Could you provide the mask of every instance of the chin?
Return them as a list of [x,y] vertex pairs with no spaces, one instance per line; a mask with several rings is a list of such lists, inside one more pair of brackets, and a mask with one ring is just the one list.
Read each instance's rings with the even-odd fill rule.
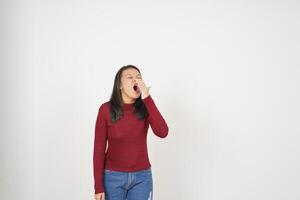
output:
[[135,99],[138,99],[141,95],[142,94],[137,94],[133,95],[134,100]]
[[141,93],[136,93],[135,91],[133,92],[129,91],[131,92],[126,92],[127,96],[133,99],[136,99],[140,97],[141,95]]
[[142,95],[138,94],[133,97],[133,98],[137,99]]

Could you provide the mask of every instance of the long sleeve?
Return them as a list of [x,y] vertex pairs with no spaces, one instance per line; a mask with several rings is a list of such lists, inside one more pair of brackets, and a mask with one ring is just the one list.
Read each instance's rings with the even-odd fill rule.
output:
[[107,139],[107,131],[106,116],[105,112],[106,110],[104,106],[103,107],[103,103],[98,110],[97,120],[96,121],[95,128],[94,143],[93,160],[94,180],[94,184],[95,194],[104,192],[103,179],[104,162]]
[[158,136],[158,137],[165,138],[168,134],[168,126],[166,122],[155,104],[155,103],[150,94],[145,98],[141,100],[143,100],[148,111],[148,115],[147,120],[148,120],[152,130],[154,134]]

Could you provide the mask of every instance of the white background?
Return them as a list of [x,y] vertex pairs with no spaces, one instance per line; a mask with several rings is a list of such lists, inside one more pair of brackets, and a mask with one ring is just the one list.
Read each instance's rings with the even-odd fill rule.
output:
[[300,148],[299,107],[300,63],[299,59],[300,45],[300,1],[137,1],[37,1],[1,1],[1,130],[0,199],[45,200],[81,200],[93,199],[93,182],[92,159],[95,120],[99,105],[108,100],[112,91],[113,81],[116,72],[122,65],[133,64],[140,68],[146,85],[151,86],[150,93],[169,126],[169,136],[163,139],[156,137],[150,128],[148,137],[149,155],[153,171],[155,200],[285,200],[300,200]]

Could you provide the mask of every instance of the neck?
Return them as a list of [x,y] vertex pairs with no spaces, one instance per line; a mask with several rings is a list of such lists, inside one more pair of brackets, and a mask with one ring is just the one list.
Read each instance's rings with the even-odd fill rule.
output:
[[121,97],[122,95],[122,100],[124,104],[133,104],[135,101],[135,99],[129,97],[122,92]]
[[122,107],[123,110],[131,110],[133,108],[134,102],[123,102]]

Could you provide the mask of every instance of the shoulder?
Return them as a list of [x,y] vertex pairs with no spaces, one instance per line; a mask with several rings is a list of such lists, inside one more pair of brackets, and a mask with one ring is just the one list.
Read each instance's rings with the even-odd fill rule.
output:
[[109,101],[105,101],[107,102],[100,103],[100,105],[98,109],[99,111],[100,112],[104,114],[107,114],[109,112],[110,106],[110,102]]
[[104,103],[100,103],[98,107],[97,121],[100,120],[104,120],[106,123],[110,115],[109,112],[109,102],[102,102]]
[[110,108],[109,103],[109,101],[105,101],[107,102],[103,102],[99,104],[98,109],[98,113],[103,116],[105,116],[109,115],[109,108],[110,110],[109,106]]

